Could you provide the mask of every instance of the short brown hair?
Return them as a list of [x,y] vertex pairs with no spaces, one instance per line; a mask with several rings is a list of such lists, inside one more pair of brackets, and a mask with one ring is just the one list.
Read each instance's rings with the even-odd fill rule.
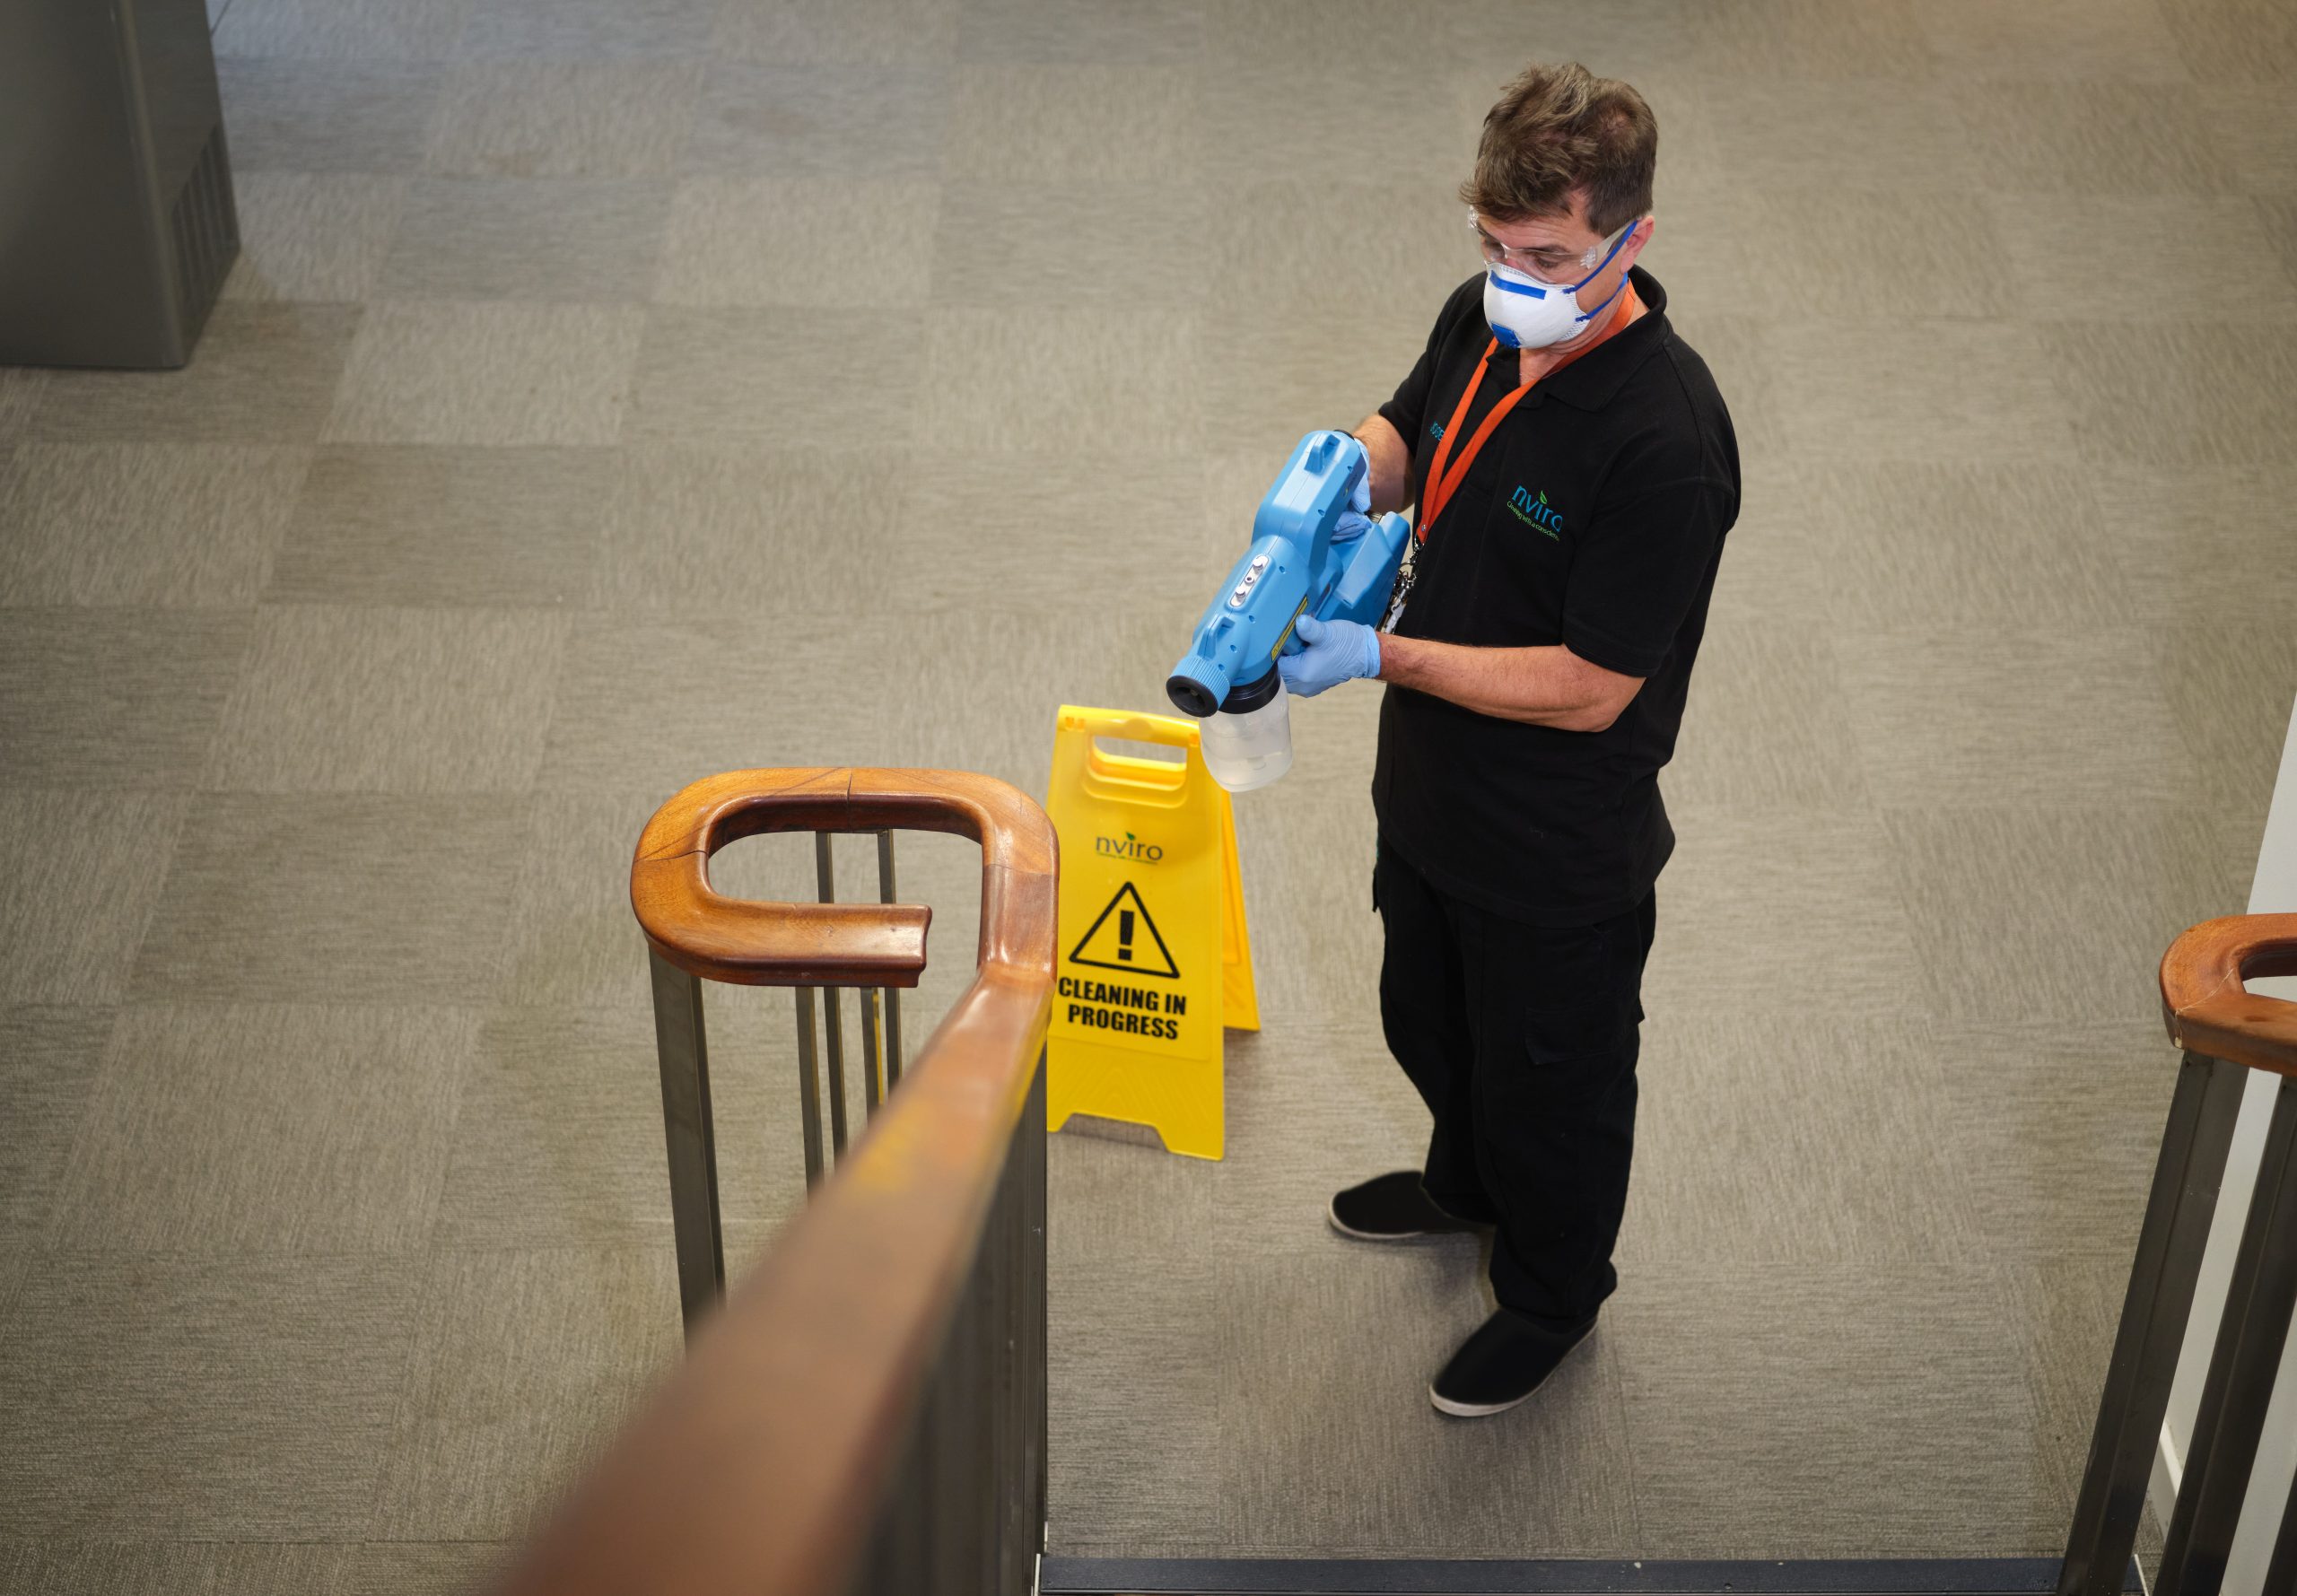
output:
[[1605,236],[1652,210],[1657,135],[1655,118],[1639,93],[1624,82],[1598,78],[1576,63],[1554,65],[1534,63],[1510,83],[1485,118],[1473,175],[1460,189],[1461,198],[1482,215],[1505,224],[1533,216],[1568,214],[1574,192],[1584,193],[1587,226]]

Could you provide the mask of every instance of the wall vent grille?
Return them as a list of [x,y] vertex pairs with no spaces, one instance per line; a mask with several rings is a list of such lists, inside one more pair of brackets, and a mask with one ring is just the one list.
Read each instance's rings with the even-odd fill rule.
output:
[[171,223],[176,257],[176,279],[180,322],[188,340],[202,326],[239,248],[235,211],[223,143],[223,130],[220,121],[209,136],[171,207]]

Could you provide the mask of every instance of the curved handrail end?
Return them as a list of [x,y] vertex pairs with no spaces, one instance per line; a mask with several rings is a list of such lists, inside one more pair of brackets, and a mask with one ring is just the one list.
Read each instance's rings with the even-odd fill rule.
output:
[[[1035,800],[998,779],[975,772],[835,767],[799,767],[728,772],[691,783],[660,806],[642,830],[632,863],[631,904],[651,946],[668,962],[699,977],[740,984],[914,987],[923,969],[930,909],[915,905],[760,903],[721,896],[709,884],[708,860],[729,842],[763,833],[799,831],[864,833],[894,829],[931,830],[972,837],[983,848],[982,953],[1020,946],[1039,932],[1051,941],[1049,910],[1059,848],[1050,821]],[[1016,925],[1025,921],[1029,935],[1016,942]]]
[[2287,1076],[2297,1076],[2297,1004],[2245,990],[2244,980],[2297,974],[2297,912],[2222,917],[2193,926],[2173,941],[2161,963],[2160,981],[2165,1025],[2173,1043],[2180,1049]]

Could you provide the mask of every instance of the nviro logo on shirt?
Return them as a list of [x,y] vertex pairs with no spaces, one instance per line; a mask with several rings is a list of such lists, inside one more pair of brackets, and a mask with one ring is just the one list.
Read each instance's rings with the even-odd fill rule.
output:
[[1542,490],[1535,494],[1526,487],[1519,485],[1515,488],[1509,502],[1509,510],[1519,519],[1551,538],[1559,541],[1563,521],[1559,512],[1549,504]]

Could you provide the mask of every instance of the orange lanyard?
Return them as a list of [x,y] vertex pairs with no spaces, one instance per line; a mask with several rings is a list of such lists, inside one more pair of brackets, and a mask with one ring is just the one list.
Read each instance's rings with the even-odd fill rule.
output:
[[[1422,492],[1424,511],[1415,530],[1416,541],[1424,543],[1434,523],[1451,499],[1472,464],[1496,426],[1534,384],[1522,385],[1499,399],[1477,428],[1457,462],[1447,470],[1451,447],[1478,391],[1489,362],[1499,346],[1495,336],[1489,343],[1440,439]],[[1624,300],[1599,338],[1558,362],[1546,375],[1552,375],[1604,342],[1638,315],[1639,306],[1631,284],[1625,289]]]
[[1530,388],[1530,385],[1521,386],[1499,399],[1478,427],[1455,467],[1446,472],[1450,451],[1498,344],[1496,337],[1489,342],[1471,381],[1466,387],[1438,443],[1424,488],[1425,514],[1419,518],[1416,532],[1417,540],[1422,543],[1492,431]]

